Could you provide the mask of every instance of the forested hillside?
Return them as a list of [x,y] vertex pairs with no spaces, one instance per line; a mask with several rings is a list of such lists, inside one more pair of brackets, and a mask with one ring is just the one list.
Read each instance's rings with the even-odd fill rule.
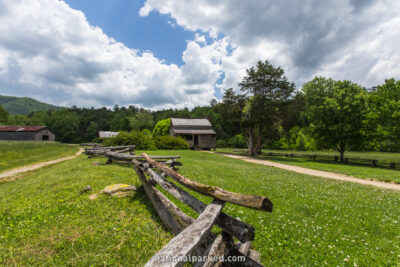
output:
[[31,98],[25,97],[4,96],[0,95],[0,105],[11,115],[27,115],[32,112],[36,111],[47,110],[59,110],[64,108],[62,107],[56,106],[44,103]]

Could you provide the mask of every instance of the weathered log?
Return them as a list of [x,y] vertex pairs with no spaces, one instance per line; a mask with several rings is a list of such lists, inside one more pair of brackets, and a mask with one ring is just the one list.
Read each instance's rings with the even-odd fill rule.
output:
[[191,254],[204,240],[206,238],[224,205],[224,202],[215,199],[194,222],[177,236],[172,239],[169,243],[158,252],[144,265],[150,267],[157,266],[183,266],[189,259],[186,257]]
[[251,241],[250,241],[243,243],[239,243],[238,246],[238,251],[244,255],[248,255],[251,244]]
[[[179,187],[164,178],[160,175],[155,172],[151,169],[147,169],[143,168],[146,173],[165,190],[177,199],[192,208],[195,212],[199,213],[203,212],[207,205]],[[241,242],[245,242],[254,240],[255,232],[254,227],[230,216],[222,212],[221,213],[216,222],[216,224],[220,227],[226,232],[238,238]],[[138,168],[143,165],[139,162],[134,160],[133,162]]]
[[245,255],[240,252],[235,248],[231,247],[230,249],[228,246],[229,253],[227,257],[235,258],[237,260],[234,262],[232,261],[228,262],[224,262],[224,266],[229,266],[229,267],[233,266],[250,267],[264,267],[259,262],[255,260],[250,257]]
[[102,147],[104,149],[108,149],[112,151],[119,150],[119,149],[134,148],[137,146],[133,145],[126,145],[124,146],[116,146]]
[[158,190],[154,187],[153,186],[151,187],[154,193],[168,210],[172,215],[178,222],[182,229],[186,228],[187,227],[195,221],[193,218],[187,215],[178,207]]
[[250,249],[249,252],[248,257],[257,262],[260,263],[261,257],[261,256],[260,252],[256,251],[257,250]]
[[208,248],[203,255],[203,256],[207,256],[206,261],[196,262],[196,264],[194,264],[194,267],[218,267],[222,266],[223,262],[219,261],[220,257],[225,256],[227,249],[226,245],[223,239],[222,235],[218,235],[214,240],[214,242],[210,244]]
[[176,235],[182,231],[184,229],[180,225],[178,221],[172,215],[169,211],[154,192],[148,182],[147,179],[144,174],[140,169],[135,166],[134,167],[134,168],[138,176],[141,181],[146,194],[146,195],[149,199],[153,205],[162,222],[171,230],[172,234]]
[[[123,159],[128,160],[139,159],[143,159],[144,157],[140,155],[136,155],[124,154],[121,153],[108,151],[103,155],[107,156],[123,160]],[[151,159],[157,160],[159,159],[161,160],[176,159],[180,158],[180,156],[151,156]]]
[[214,186],[205,185],[191,180],[177,173],[169,167],[163,165],[149,157],[146,153],[141,153],[148,163],[149,163],[160,171],[165,173],[173,179],[179,183],[195,191],[211,197],[213,197],[224,201],[254,209],[264,210],[270,212],[272,211],[273,204],[269,199],[263,196],[240,194],[241,193],[230,192],[218,187]]

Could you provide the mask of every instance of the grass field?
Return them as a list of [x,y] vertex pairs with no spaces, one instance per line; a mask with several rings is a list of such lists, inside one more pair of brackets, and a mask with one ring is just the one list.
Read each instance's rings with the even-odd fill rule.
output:
[[[262,155],[255,158],[257,158],[292,165],[313,169],[338,173],[349,175],[365,179],[372,179],[390,182],[400,183],[400,170],[396,169],[391,169],[351,163],[342,163],[331,160],[312,160],[305,158],[291,158],[272,156],[267,156],[267,153],[271,152],[284,153],[302,153],[322,155],[331,155],[332,157],[338,153],[328,151],[316,152],[283,151],[263,150]],[[346,157],[355,158],[389,160],[393,160],[400,163],[400,153],[370,152],[347,152]],[[218,149],[216,152],[233,154],[246,155],[246,149]]]
[[[262,254],[262,263],[266,266],[319,266],[323,265],[346,266],[375,266],[379,265],[394,266],[400,264],[400,196],[398,192],[293,173],[212,154],[190,151],[154,151],[150,154],[181,155],[183,164],[180,172],[188,177],[206,184],[216,185],[232,191],[268,196],[274,204],[274,212],[267,213],[227,204],[223,211],[256,227],[256,238],[252,246]],[[171,236],[161,225],[153,208],[147,200],[143,192],[136,192],[129,198],[117,198],[102,196],[90,201],[87,194],[78,194],[84,186],[91,185],[94,194],[111,183],[129,183],[139,186],[139,181],[131,168],[115,165],[92,166],[93,161],[106,161],[98,158],[91,159],[81,156],[76,159],[32,172],[21,178],[12,182],[0,184],[0,265],[100,265],[141,266],[157,251],[167,243]],[[209,203],[209,198],[198,196]]]
[[47,161],[75,154],[78,150],[78,146],[63,144],[56,142],[45,142],[23,141],[0,141],[0,172],[11,169],[19,167],[25,165]]

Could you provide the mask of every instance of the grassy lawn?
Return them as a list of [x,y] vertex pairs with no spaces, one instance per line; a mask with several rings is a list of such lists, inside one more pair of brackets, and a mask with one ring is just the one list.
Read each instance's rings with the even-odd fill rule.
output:
[[[254,158],[268,160],[285,164],[298,166],[313,169],[338,173],[349,175],[365,179],[372,179],[390,182],[400,183],[400,169],[391,169],[351,163],[342,163],[331,160],[312,160],[305,158],[291,158],[272,156],[267,156],[267,153],[271,152],[284,153],[302,153],[322,155],[331,155],[332,157],[338,153],[328,151],[316,152],[283,151],[263,150],[262,155]],[[400,163],[400,153],[370,152],[347,152],[346,157],[353,158],[392,160]],[[242,149],[218,149],[217,152],[242,155],[246,155],[246,150]]]
[[[252,247],[262,253],[261,262],[267,266],[319,266],[323,265],[346,266],[375,266],[379,265],[394,266],[400,263],[400,196],[398,192],[304,175],[236,160],[213,154],[191,151],[154,151],[148,154],[181,155],[183,164],[179,172],[199,182],[222,187],[227,190],[252,194],[264,195],[270,198],[274,204],[274,212],[268,213],[228,204],[223,211],[256,227],[256,237]],[[76,159],[34,171],[15,181],[0,184],[0,265],[101,265],[142,266],[157,251],[167,243],[171,236],[161,225],[153,208],[147,200],[143,192],[136,192],[131,197],[117,198],[102,196],[90,201],[87,194],[78,194],[84,186],[91,185],[95,194],[111,183],[129,183],[138,186],[140,182],[131,168],[115,165],[92,166],[92,162],[106,159],[87,159],[84,155]],[[200,195],[201,199],[209,203],[210,199]]]
[[78,147],[73,145],[62,144],[57,142],[45,142],[23,141],[0,141],[0,172],[18,167],[25,165],[41,162],[43,162],[67,156],[73,155],[78,151]]

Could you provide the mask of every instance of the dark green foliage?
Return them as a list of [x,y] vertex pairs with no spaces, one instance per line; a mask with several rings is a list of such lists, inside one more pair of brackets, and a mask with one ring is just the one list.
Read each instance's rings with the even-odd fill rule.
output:
[[344,160],[344,151],[353,148],[361,147],[367,136],[368,123],[367,119],[368,115],[368,94],[366,90],[357,84],[347,81],[336,81],[322,77],[318,77],[304,85],[303,89],[305,93],[305,100],[307,107],[307,116],[312,123],[311,127],[319,143],[329,148],[336,149],[340,154],[341,160]]
[[371,105],[371,111],[369,114],[369,123],[374,128],[371,134],[374,133],[375,141],[374,146],[381,150],[388,151],[400,151],[400,82],[393,79],[386,80],[384,84],[377,87],[377,90],[371,93],[370,101]]
[[152,135],[155,136],[162,136],[169,135],[171,120],[169,119],[165,119],[157,122],[153,130]]
[[163,136],[156,136],[154,139],[155,142],[158,149],[178,150],[183,149],[189,149],[189,145],[188,144],[183,138],[179,137],[175,137],[167,135]]
[[134,116],[129,118],[129,125],[132,130],[142,130],[146,129],[148,130],[152,130],[153,126],[153,117],[150,111],[144,110],[140,110],[140,112],[135,113],[135,115]]
[[289,104],[295,88],[293,83],[289,82],[285,75],[284,70],[280,67],[276,67],[267,60],[265,62],[259,61],[256,66],[246,70],[246,75],[240,84],[241,90],[249,97],[247,107],[245,105],[244,120],[242,124],[248,144],[248,150],[250,155],[257,155],[266,142],[271,142],[279,138],[282,131],[282,125],[288,109],[286,108]]
[[152,137],[150,132],[146,130],[142,131],[134,131],[128,132],[124,131],[120,131],[118,135],[114,137],[104,139],[103,143],[107,146],[131,145],[136,145],[135,149],[140,150],[154,150],[156,149],[156,145]]
[[0,105],[12,115],[27,115],[32,112],[44,110],[56,110],[63,109],[63,107],[56,106],[44,103],[31,98],[25,97],[2,96],[0,94]]
[[8,116],[9,116],[7,111],[0,105],[0,125],[2,124],[6,124],[8,121]]

